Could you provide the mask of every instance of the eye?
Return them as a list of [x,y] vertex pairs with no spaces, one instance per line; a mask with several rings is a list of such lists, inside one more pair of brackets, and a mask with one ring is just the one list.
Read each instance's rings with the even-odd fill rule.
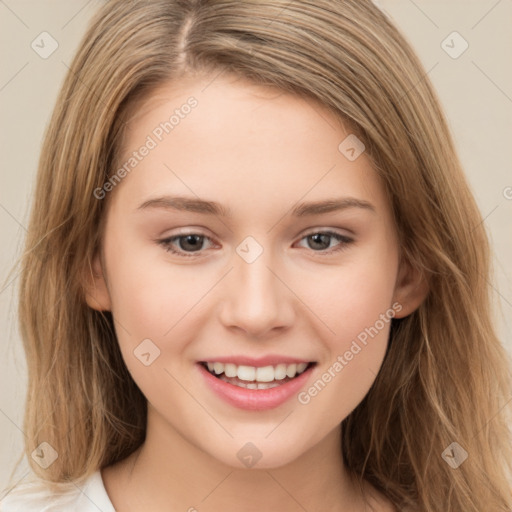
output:
[[[204,248],[204,242],[207,241],[213,245],[211,237],[197,233],[186,233],[177,235],[158,241],[158,243],[164,247],[166,251],[179,256],[188,257],[199,256]],[[331,231],[316,231],[305,236],[299,241],[306,240],[311,245],[314,252],[329,254],[345,249],[347,245],[353,242],[353,239],[342,234]],[[339,242],[333,249],[331,243],[333,239]]]
[[[158,243],[162,245],[167,251],[181,256],[188,257],[195,256],[195,253],[200,252],[203,247],[205,239],[211,242],[210,237],[196,233],[189,233],[174,236],[159,241]],[[177,241],[178,249],[176,249],[176,243]]]
[[[321,231],[317,232],[313,232],[300,239],[305,240],[315,249],[320,249],[318,250],[314,250],[314,252],[321,252],[326,254],[330,254],[345,249],[347,245],[353,242],[353,239],[342,234],[331,231]],[[331,246],[332,239],[339,241],[338,245],[333,248]]]

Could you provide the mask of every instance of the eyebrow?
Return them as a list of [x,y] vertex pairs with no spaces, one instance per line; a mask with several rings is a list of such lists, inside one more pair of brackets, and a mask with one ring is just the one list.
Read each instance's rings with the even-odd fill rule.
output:
[[[192,212],[229,218],[233,216],[231,210],[214,201],[209,201],[197,198],[192,198],[184,196],[164,196],[149,199],[142,203],[136,210],[144,210],[158,208]],[[297,205],[291,210],[291,215],[297,217],[302,217],[316,215],[345,210],[351,208],[361,208],[375,213],[376,209],[370,202],[352,197],[343,197],[311,202],[304,202]]]

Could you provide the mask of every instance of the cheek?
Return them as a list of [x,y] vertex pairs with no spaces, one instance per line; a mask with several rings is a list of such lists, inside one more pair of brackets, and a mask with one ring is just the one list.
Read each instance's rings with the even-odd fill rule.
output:
[[119,322],[125,326],[127,331],[137,336],[161,339],[190,311],[211,285],[206,273],[191,265],[181,265],[168,261],[164,248],[135,239],[130,242],[129,233],[125,236],[112,237],[109,255],[109,275],[113,284],[111,291],[113,312]]
[[322,424],[336,424],[341,421],[357,406],[368,392],[378,373],[386,352],[391,321],[395,313],[392,306],[395,273],[392,261],[379,260],[369,264],[361,258],[358,262],[322,275],[318,275],[315,281],[318,287],[323,289],[323,294],[309,294],[308,305],[313,311],[317,311],[325,327],[320,330],[324,333],[323,342],[326,349],[326,356],[318,367],[315,381],[298,397],[299,401],[313,417],[322,418]]
[[194,305],[205,292],[204,287],[198,284],[199,279],[194,280],[184,279],[179,269],[169,270],[170,266],[141,264],[135,250],[130,255],[126,255],[112,273],[115,284],[112,291],[112,302],[116,333],[120,350],[128,370],[143,393],[151,402],[156,404],[163,400],[159,407],[163,406],[165,400],[178,401],[180,397],[179,390],[167,370],[173,374],[182,361],[187,342],[187,329],[191,328],[190,319]]
[[355,260],[337,268],[333,267],[324,273],[318,273],[315,279],[316,287],[314,293],[309,292],[309,302],[313,311],[318,311],[320,317],[328,327],[335,347],[341,350],[364,330],[374,325],[379,319],[391,306],[393,296],[396,271],[393,259],[376,259],[366,258],[362,255]]
[[173,371],[182,359],[188,342],[187,334],[193,326],[190,321],[198,309],[197,303],[211,286],[207,276],[203,279],[189,266],[172,265],[157,251],[126,242],[128,238],[113,236],[109,248],[108,257],[110,288],[115,326],[118,342],[125,364],[139,387],[149,397],[159,396],[164,388],[168,393],[170,376],[164,372],[164,368],[169,368]]

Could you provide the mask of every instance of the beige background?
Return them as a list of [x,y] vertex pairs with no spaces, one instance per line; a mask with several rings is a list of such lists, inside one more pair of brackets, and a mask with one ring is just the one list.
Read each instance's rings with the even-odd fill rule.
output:
[[[496,302],[499,331],[505,344],[512,353],[511,319],[512,315],[512,174],[511,157],[512,135],[512,77],[510,56],[512,48],[512,0],[379,0],[379,4],[399,26],[418,53],[440,96],[472,187],[494,246],[496,279],[491,285]],[[23,442],[22,422],[26,377],[24,358],[16,324],[15,296],[18,282],[16,272],[6,281],[10,269],[19,255],[27,221],[41,139],[63,78],[88,21],[101,3],[97,0],[0,0],[0,32],[2,59],[0,71],[1,152],[2,164],[0,175],[0,225],[2,250],[0,254],[0,318],[3,357],[0,362],[0,498]],[[441,44],[455,30],[469,43],[468,49],[455,60],[444,51]],[[58,42],[58,49],[46,59],[41,58],[30,45],[44,30]],[[452,46],[452,52],[460,51],[463,41],[457,36],[450,36],[445,44]],[[25,460],[16,474],[19,480],[28,472]]]

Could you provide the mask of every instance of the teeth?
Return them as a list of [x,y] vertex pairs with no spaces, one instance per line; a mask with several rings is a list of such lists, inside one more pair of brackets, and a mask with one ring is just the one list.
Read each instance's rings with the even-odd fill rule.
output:
[[229,363],[224,365],[224,373],[226,377],[236,377],[237,375],[237,366],[234,364],[229,364]]
[[237,369],[237,376],[240,380],[249,381],[255,381],[256,373],[256,369],[255,367],[243,366],[238,366]]
[[219,378],[224,381],[239,387],[256,390],[269,389],[274,387],[278,387],[280,384],[274,383],[270,383],[248,382],[240,382],[242,381],[234,382],[223,374]]
[[274,379],[274,368],[271,366],[267,366],[265,367],[261,367],[257,368],[256,373],[256,380],[259,382],[272,382]]
[[297,373],[297,366],[296,364],[292,364],[287,367],[287,376],[291,378]]
[[303,373],[306,368],[308,364],[309,363],[300,363],[298,364],[297,365],[297,373]]
[[287,377],[287,365],[285,364],[278,364],[274,369],[274,378],[277,380],[281,380]]
[[[241,365],[239,366],[231,363],[207,362],[208,371],[217,375],[225,374],[222,377],[231,378],[238,377],[240,380],[252,383],[254,382],[261,383],[270,383],[276,380],[282,380],[287,377],[292,378],[304,372],[309,363],[289,364],[279,364],[275,366],[255,367]],[[248,385],[248,389],[266,389],[261,387],[255,387]]]

